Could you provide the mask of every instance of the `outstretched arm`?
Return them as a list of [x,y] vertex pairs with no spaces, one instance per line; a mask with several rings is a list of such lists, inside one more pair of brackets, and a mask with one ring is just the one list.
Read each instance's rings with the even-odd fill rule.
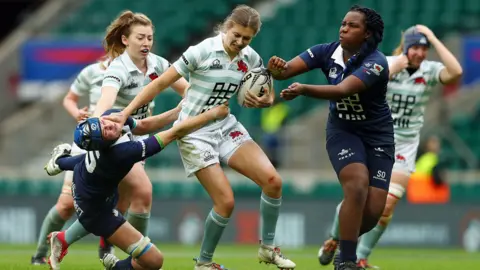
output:
[[295,97],[301,95],[321,99],[332,100],[336,100],[347,97],[360,92],[366,89],[366,85],[359,78],[355,76],[349,76],[343,81],[337,85],[310,85],[297,83],[293,83],[289,88],[282,91],[281,94],[282,97],[287,100],[292,99],[289,97]]
[[146,119],[138,120],[137,119],[135,128],[133,130],[133,134],[138,135],[142,135],[149,134],[163,128],[176,120],[181,109],[178,105],[177,107],[161,114],[145,118]]
[[59,158],[56,162],[60,169],[64,171],[73,171],[75,166],[83,160],[85,159],[86,154],[80,154],[82,155],[71,156],[67,156]]
[[171,142],[184,136],[198,129],[216,119],[221,119],[226,117],[229,113],[229,109],[227,104],[223,104],[211,109],[201,114],[186,119],[180,122],[168,130],[160,132],[144,140],[138,141],[133,141],[119,145],[114,147],[115,151],[119,151],[119,156],[127,162],[137,162],[154,155],[159,152]]
[[137,108],[149,102],[154,99],[156,95],[181,78],[181,76],[176,70],[173,66],[172,66],[167,69],[167,71],[144,87],[142,90],[130,103],[122,112],[125,116],[131,115]]

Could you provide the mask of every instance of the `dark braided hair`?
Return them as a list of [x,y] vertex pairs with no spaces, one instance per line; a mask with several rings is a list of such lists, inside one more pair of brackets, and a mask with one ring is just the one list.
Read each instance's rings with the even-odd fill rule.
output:
[[359,52],[350,58],[347,63],[347,69],[351,66],[362,62],[364,58],[376,50],[383,39],[384,23],[382,18],[380,14],[375,11],[375,10],[357,5],[353,5],[349,11],[353,11],[358,12],[364,14],[365,20],[366,29],[370,31],[371,35],[362,45]]

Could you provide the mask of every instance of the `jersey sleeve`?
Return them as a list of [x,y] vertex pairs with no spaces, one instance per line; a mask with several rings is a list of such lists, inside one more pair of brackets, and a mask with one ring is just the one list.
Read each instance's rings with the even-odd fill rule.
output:
[[159,73],[160,74],[164,73],[171,65],[169,61],[162,57],[158,56],[156,56],[156,60]]
[[387,59],[387,63],[389,66],[392,65],[397,57],[398,56],[387,56],[386,59]]
[[72,84],[70,88],[70,90],[78,96],[82,96],[89,93],[91,86],[92,75],[91,64],[83,69],[82,70],[78,75],[75,80]]
[[251,54],[251,58],[249,60],[250,63],[249,63],[252,68],[257,68],[261,67],[262,68],[264,67],[264,63],[262,58],[261,57],[255,50],[251,49],[252,50]]
[[429,84],[431,85],[435,85],[439,83],[441,83],[440,78],[440,74],[441,72],[445,67],[443,63],[434,61],[429,61],[429,63],[431,66],[429,73],[430,73],[430,79]]
[[119,144],[113,148],[115,152],[119,154],[117,155],[122,163],[126,163],[131,164],[141,161],[158,153],[164,148],[164,144],[158,136],[157,134],[146,139],[138,141],[131,141]]
[[385,58],[382,59],[377,57],[378,58],[368,58],[364,60],[360,67],[355,70],[352,74],[361,80],[366,86],[368,88],[380,81],[388,81],[389,71],[388,64]]
[[327,54],[327,50],[328,44],[319,44],[309,48],[305,51],[300,54],[299,57],[305,62],[307,66],[310,70],[318,68],[322,68],[325,67],[326,63],[325,59]]
[[202,61],[206,53],[202,53],[202,51],[201,47],[203,43],[194,46],[190,46],[181,56],[177,61],[173,63],[174,68],[175,68],[180,75],[184,77],[188,77],[190,72],[194,71],[198,68]]
[[102,86],[103,87],[109,86],[114,88],[118,91],[125,86],[127,82],[128,72],[125,68],[120,62],[121,61],[113,61],[109,66],[106,71],[103,79]]

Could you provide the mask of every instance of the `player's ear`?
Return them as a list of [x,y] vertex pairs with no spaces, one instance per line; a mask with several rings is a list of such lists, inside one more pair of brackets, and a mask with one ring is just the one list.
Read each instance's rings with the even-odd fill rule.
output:
[[128,47],[128,38],[124,35],[122,35],[121,38],[123,44]]
[[365,40],[366,40],[372,36],[372,32],[369,30],[368,29],[365,33]]

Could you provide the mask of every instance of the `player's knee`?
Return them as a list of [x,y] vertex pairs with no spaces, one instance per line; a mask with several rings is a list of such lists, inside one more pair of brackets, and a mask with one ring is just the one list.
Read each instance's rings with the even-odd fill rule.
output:
[[214,203],[214,209],[220,216],[225,217],[230,217],[234,209],[235,203],[235,201],[233,195],[231,196],[225,196],[218,200]]
[[268,178],[266,184],[263,188],[264,193],[270,196],[275,197],[281,194],[282,188],[282,180],[279,174],[275,172],[276,173],[272,173]]
[[353,200],[358,205],[364,205],[366,201],[368,194],[368,183],[366,184],[361,183],[363,182],[351,181],[347,181],[343,186],[344,196],[344,200]]
[[143,185],[135,185],[131,191],[131,207],[135,208],[138,207],[142,207],[146,209],[150,209],[152,202],[152,185],[150,181],[143,182],[146,182],[141,184]]
[[157,249],[155,247],[155,251],[153,252],[154,251],[150,252],[152,253],[148,258],[144,258],[144,264],[148,265],[148,269],[161,269],[163,265],[164,261],[164,257],[162,253]]
[[68,220],[74,213],[75,212],[73,202],[73,198],[70,197],[65,195],[62,195],[57,202],[56,207],[57,210],[60,216],[63,220]]

